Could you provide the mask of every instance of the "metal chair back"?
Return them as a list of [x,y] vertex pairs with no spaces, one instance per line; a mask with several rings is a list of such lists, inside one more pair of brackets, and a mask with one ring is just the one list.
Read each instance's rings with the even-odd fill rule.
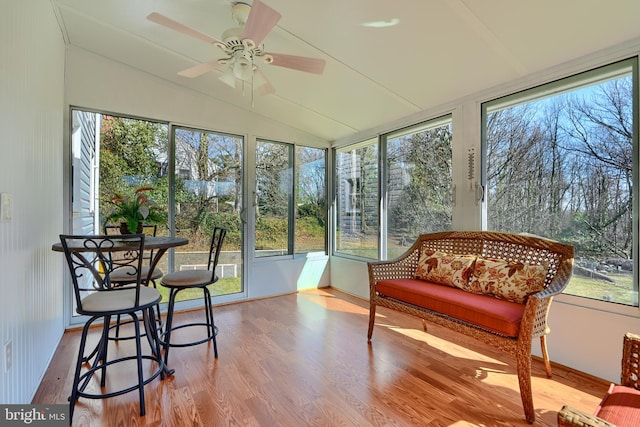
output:
[[217,279],[215,275],[215,271],[218,264],[220,254],[225,236],[226,236],[227,230],[224,228],[219,227],[215,227],[213,233],[209,251],[208,262],[207,264],[208,268],[212,273],[211,282],[215,282]]
[[140,296],[141,273],[144,247],[145,234],[133,234],[129,235],[97,235],[93,236],[81,235],[59,235],[73,284],[77,310],[78,314],[92,314],[83,308],[83,301],[90,293],[108,291],[114,292],[131,289],[131,286],[121,287],[118,282],[111,280],[111,276],[117,272],[125,272],[131,279],[130,283],[136,287],[134,307],[139,306]]
[[[142,230],[142,234],[151,237],[155,237],[157,234],[157,225],[153,224],[143,224]],[[103,229],[105,235],[119,235],[121,234],[120,230],[122,228],[118,225],[105,225]],[[152,262],[154,255],[154,250],[148,250],[144,252],[144,258]]]

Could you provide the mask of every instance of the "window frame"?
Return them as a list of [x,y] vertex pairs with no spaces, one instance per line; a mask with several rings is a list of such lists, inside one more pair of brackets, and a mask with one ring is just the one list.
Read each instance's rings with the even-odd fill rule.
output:
[[[355,260],[364,261],[379,260],[380,248],[380,230],[381,224],[380,209],[380,166],[381,162],[380,151],[380,139],[378,135],[358,142],[340,147],[336,147],[332,148],[332,154],[333,172],[332,176],[333,188],[333,213],[332,217],[333,221],[332,232],[333,236],[332,241],[332,255]],[[376,186],[378,193],[376,198],[377,202],[377,210],[376,214],[377,218],[378,231],[376,241],[376,258],[363,256],[341,251],[338,248],[338,240],[340,221],[339,222],[340,208],[340,192],[341,185],[337,171],[338,165],[338,156],[340,151],[348,152],[373,145],[377,150],[376,154],[377,182]],[[349,212],[357,212],[357,209],[353,209]]]
[[[283,258],[287,259],[293,257],[295,252],[294,246],[295,214],[295,194],[294,190],[295,160],[295,144],[293,143],[278,141],[267,138],[256,138],[256,157],[254,161],[255,168],[254,173],[254,183],[255,187],[253,200],[254,214],[254,221],[255,227],[252,258],[256,261],[279,259]],[[286,147],[287,151],[287,165],[289,188],[287,196],[287,244],[286,253],[280,254],[258,256],[258,250],[256,246],[257,241],[256,237],[258,228],[259,197],[258,182],[258,164],[257,157],[259,152],[258,148],[261,143],[275,144]]]
[[639,297],[639,258],[640,240],[639,236],[640,194],[638,188],[640,184],[639,127],[639,92],[640,88],[638,72],[638,55],[626,57],[600,66],[594,67],[511,93],[485,101],[480,104],[481,139],[481,181],[483,189],[481,216],[482,229],[487,230],[488,207],[487,192],[488,192],[487,177],[488,170],[487,161],[488,146],[487,137],[487,123],[488,113],[562,94],[585,88],[591,85],[605,82],[631,73],[632,85],[632,117],[633,121],[632,152],[633,165],[632,176],[632,259],[633,265],[632,284],[635,297],[632,305],[611,301],[601,300],[573,294],[563,294],[556,296],[559,300],[580,306],[631,315],[637,315],[640,310]]
[[[453,116],[449,113],[394,130],[380,135],[379,141],[380,141],[380,187],[381,200],[380,204],[382,207],[380,217],[380,240],[378,259],[383,260],[392,259],[389,256],[389,247],[388,243],[389,239],[389,189],[387,184],[389,181],[391,171],[388,166],[388,141],[391,139],[400,138],[407,135],[414,135],[419,133],[437,129],[447,125],[451,128],[451,147],[453,144]],[[453,161],[453,151],[450,161],[451,161],[451,172],[449,186],[449,198],[451,202],[451,215],[453,216]],[[452,219],[450,226],[454,223]]]
[[301,169],[298,160],[298,149],[309,149],[321,151],[323,155],[324,171],[323,183],[324,213],[323,254],[327,256],[328,250],[329,215],[328,208],[328,182],[329,177],[328,158],[328,149],[304,145],[294,144],[294,168],[293,179],[294,202],[293,245],[293,252],[294,256],[304,256],[309,253],[316,253],[320,251],[299,250],[296,241],[295,235],[298,224],[298,203],[299,191],[298,191]]
[[[451,200],[452,216],[451,227],[453,223],[454,162],[453,149],[453,134],[454,121],[453,114],[449,112],[386,132],[381,133],[374,137],[332,149],[334,166],[333,183],[333,246],[332,255],[360,261],[383,260],[388,259],[388,214],[389,208],[387,183],[390,172],[388,166],[388,141],[393,138],[399,138],[406,135],[415,134],[439,128],[446,125],[451,127],[451,146],[452,150],[451,165],[451,174],[449,188],[449,196]],[[378,216],[377,245],[377,258],[371,258],[338,250],[338,237],[340,224],[339,220],[340,210],[340,200],[344,196],[340,194],[341,185],[337,171],[338,158],[339,152],[347,152],[373,145],[377,145],[377,172],[378,178],[377,187],[378,193],[377,198]],[[356,207],[344,213],[360,213]],[[349,178],[345,180],[350,182],[354,178]],[[364,196],[360,193],[359,198]]]
[[[255,141],[256,147],[256,157],[258,152],[258,144],[263,143],[276,144],[286,146],[288,150],[288,166],[287,170],[290,170],[290,178],[288,184],[288,190],[287,201],[288,205],[287,220],[287,253],[269,255],[257,256],[256,241],[254,237],[253,251],[251,254],[252,260],[259,263],[272,260],[285,259],[290,259],[305,255],[311,252],[315,253],[319,251],[299,251],[297,248],[295,235],[297,227],[297,202],[298,192],[297,188],[298,176],[299,171],[297,157],[297,150],[303,148],[308,148],[323,151],[324,157],[324,181],[323,179],[325,206],[327,205],[328,161],[328,149],[323,147],[317,147],[289,142],[279,141],[273,139],[257,137]],[[258,194],[257,181],[258,179],[257,158],[254,158],[254,195],[252,203],[254,211],[254,235],[257,230]],[[323,237],[323,251],[326,256],[328,250],[328,223],[325,221]],[[325,208],[325,219],[328,217],[328,210]]]

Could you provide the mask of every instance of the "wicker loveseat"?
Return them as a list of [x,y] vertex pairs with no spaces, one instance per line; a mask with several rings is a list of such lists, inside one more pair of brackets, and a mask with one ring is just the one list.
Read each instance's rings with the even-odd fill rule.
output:
[[623,342],[621,381],[620,385],[611,384],[610,388],[593,415],[586,413],[565,405],[558,414],[558,425],[576,427],[625,427],[640,426],[640,336],[628,332],[624,337]]
[[[368,263],[370,286],[370,313],[368,339],[371,340],[378,306],[394,309],[421,318],[424,330],[428,321],[444,326],[493,346],[515,356],[520,390],[526,420],[532,424],[535,420],[530,377],[532,339],[539,336],[547,375],[551,377],[551,367],[546,349],[547,317],[553,296],[562,292],[567,285],[572,273],[574,247],[534,236],[484,231],[453,231],[421,235],[405,253],[394,260]],[[536,290],[523,296],[513,295],[508,287],[500,289],[491,276],[504,271],[507,280],[520,274],[538,275],[538,283],[531,288]],[[457,268],[448,279],[441,273],[451,266]],[[534,281],[526,279],[523,287]]]

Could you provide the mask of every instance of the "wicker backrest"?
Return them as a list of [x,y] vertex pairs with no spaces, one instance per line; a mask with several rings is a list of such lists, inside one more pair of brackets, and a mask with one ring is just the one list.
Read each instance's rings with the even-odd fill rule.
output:
[[624,335],[623,344],[622,366],[621,375],[621,385],[634,388],[640,390],[640,336],[629,332]]
[[572,246],[564,244],[537,236],[488,231],[452,231],[419,235],[417,240],[405,255],[413,266],[415,261],[416,269],[420,252],[426,248],[450,254],[465,255],[475,255],[487,258],[494,258],[512,262],[519,262],[536,265],[548,265],[548,272],[544,287],[566,287],[572,273],[574,257],[574,251]]

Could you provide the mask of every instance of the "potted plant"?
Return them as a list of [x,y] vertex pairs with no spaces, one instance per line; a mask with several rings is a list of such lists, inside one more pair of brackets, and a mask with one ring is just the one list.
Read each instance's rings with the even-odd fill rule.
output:
[[121,221],[120,230],[122,234],[135,233],[141,233],[143,224],[146,223],[162,223],[166,222],[166,213],[161,211],[156,202],[149,197],[147,193],[153,191],[153,187],[141,187],[136,189],[133,195],[123,195],[117,194],[112,197],[110,202],[114,207],[113,212],[106,216],[104,223]]

